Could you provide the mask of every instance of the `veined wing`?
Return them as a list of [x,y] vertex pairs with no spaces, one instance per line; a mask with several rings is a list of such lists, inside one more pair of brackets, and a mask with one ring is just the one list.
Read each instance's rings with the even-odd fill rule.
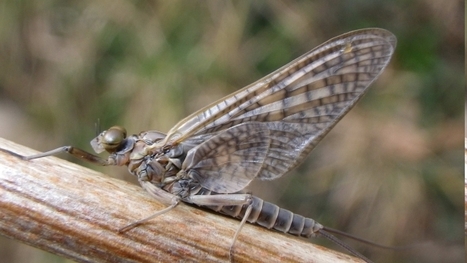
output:
[[206,188],[217,193],[233,193],[241,190],[247,186],[257,175],[261,171],[268,153],[270,146],[269,130],[265,123],[255,122],[245,122],[247,123],[237,125],[219,133],[208,140],[191,149],[187,154],[185,161],[183,162],[182,169],[192,178]]
[[[391,33],[382,29],[364,29],[347,33],[331,39],[276,71],[254,83],[202,109],[182,120],[170,130],[165,140],[166,145],[183,143],[197,145],[230,128],[246,122],[260,122],[266,124],[269,134],[270,145],[263,165],[256,177],[262,179],[273,179],[283,175],[302,161],[315,146],[354,105],[363,95],[369,86],[388,64],[396,46],[396,37]],[[214,177],[204,184],[213,185],[219,183],[224,179]]]

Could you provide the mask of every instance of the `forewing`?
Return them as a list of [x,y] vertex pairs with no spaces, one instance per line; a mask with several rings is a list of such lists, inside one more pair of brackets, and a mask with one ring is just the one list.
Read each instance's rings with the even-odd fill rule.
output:
[[189,151],[182,165],[183,170],[203,187],[219,193],[231,193],[239,191],[246,187],[260,172],[267,155],[270,143],[269,136],[269,130],[264,123],[249,122],[244,124],[240,124],[219,133]]
[[257,177],[263,179],[273,179],[282,175],[300,163],[324,136],[353,106],[363,95],[369,86],[388,64],[396,45],[396,37],[391,33],[382,29],[365,29],[347,33],[330,40],[262,79],[214,103],[182,120],[171,130],[166,138],[167,143],[184,143],[194,145],[241,123],[254,122],[264,123],[269,131],[270,146],[262,168]]

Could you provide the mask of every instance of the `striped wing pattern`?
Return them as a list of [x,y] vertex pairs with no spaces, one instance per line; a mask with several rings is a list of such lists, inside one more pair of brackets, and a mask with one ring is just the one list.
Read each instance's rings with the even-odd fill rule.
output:
[[[170,130],[165,140],[165,144],[179,144],[196,145],[188,154],[184,169],[195,178],[204,188],[221,193],[231,193],[243,189],[255,178],[270,180],[280,177],[298,165],[316,145],[355,104],[364,94],[371,83],[378,77],[389,62],[396,46],[396,37],[388,31],[376,28],[353,31],[331,39],[281,68],[256,82],[208,106],[182,120]],[[232,146],[227,155],[215,154],[218,147],[224,149]],[[240,143],[241,147],[235,146],[236,141]],[[256,142],[263,139],[263,143]]]

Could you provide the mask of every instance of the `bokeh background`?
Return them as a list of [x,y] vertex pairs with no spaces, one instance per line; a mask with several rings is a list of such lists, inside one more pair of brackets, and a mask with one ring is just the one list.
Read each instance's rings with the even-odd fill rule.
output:
[[[337,1],[161,1],[90,0],[74,1],[43,0],[39,1],[1,1],[0,9],[0,136],[41,151],[64,145],[73,145],[91,151],[89,142],[95,135],[95,123],[99,119],[103,129],[116,124],[125,126],[130,134],[153,128],[166,132],[182,118],[211,102],[255,81],[330,38],[348,31],[366,27],[381,27],[391,31],[398,37],[398,46],[391,63],[361,102],[348,114],[318,146],[304,164],[288,175],[276,181],[255,183],[250,187],[253,193],[300,214],[314,218],[323,224],[382,244],[394,246],[418,244],[419,248],[408,251],[383,250],[348,241],[352,246],[377,262],[464,262],[463,200],[464,74],[464,2],[455,0]],[[3,262],[65,262],[70,261],[2,237],[0,241],[0,255]],[[91,166],[114,177],[136,181],[121,167],[106,168]],[[66,155],[61,155],[64,159],[90,166]],[[335,249],[328,241],[311,240]]]

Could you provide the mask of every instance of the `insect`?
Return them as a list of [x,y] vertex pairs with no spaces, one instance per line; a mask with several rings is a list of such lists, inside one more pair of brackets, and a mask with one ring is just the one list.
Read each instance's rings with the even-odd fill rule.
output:
[[25,160],[40,158],[64,152],[99,165],[112,165],[127,166],[130,172],[137,177],[142,187],[156,198],[163,191],[173,194],[172,205],[147,218],[124,227],[120,230],[125,231],[174,208],[180,201],[205,207],[242,220],[230,247],[230,257],[238,234],[246,221],[294,235],[306,237],[322,236],[329,239],[367,262],[371,261],[345,244],[334,236],[338,231],[326,227],[311,219],[293,213],[243,191],[253,179],[272,180],[282,176],[301,163],[315,146],[356,103],[365,93],[370,85],[381,73],[390,61],[396,46],[396,37],[387,30],[372,28],[345,33],[326,42],[258,81],[211,104],[180,121],[166,134],[152,130],[129,136],[124,128],[115,126],[101,133],[90,142],[96,154],[108,151],[109,155],[106,159],[71,146],[64,146],[48,152],[30,156],[15,155]]

